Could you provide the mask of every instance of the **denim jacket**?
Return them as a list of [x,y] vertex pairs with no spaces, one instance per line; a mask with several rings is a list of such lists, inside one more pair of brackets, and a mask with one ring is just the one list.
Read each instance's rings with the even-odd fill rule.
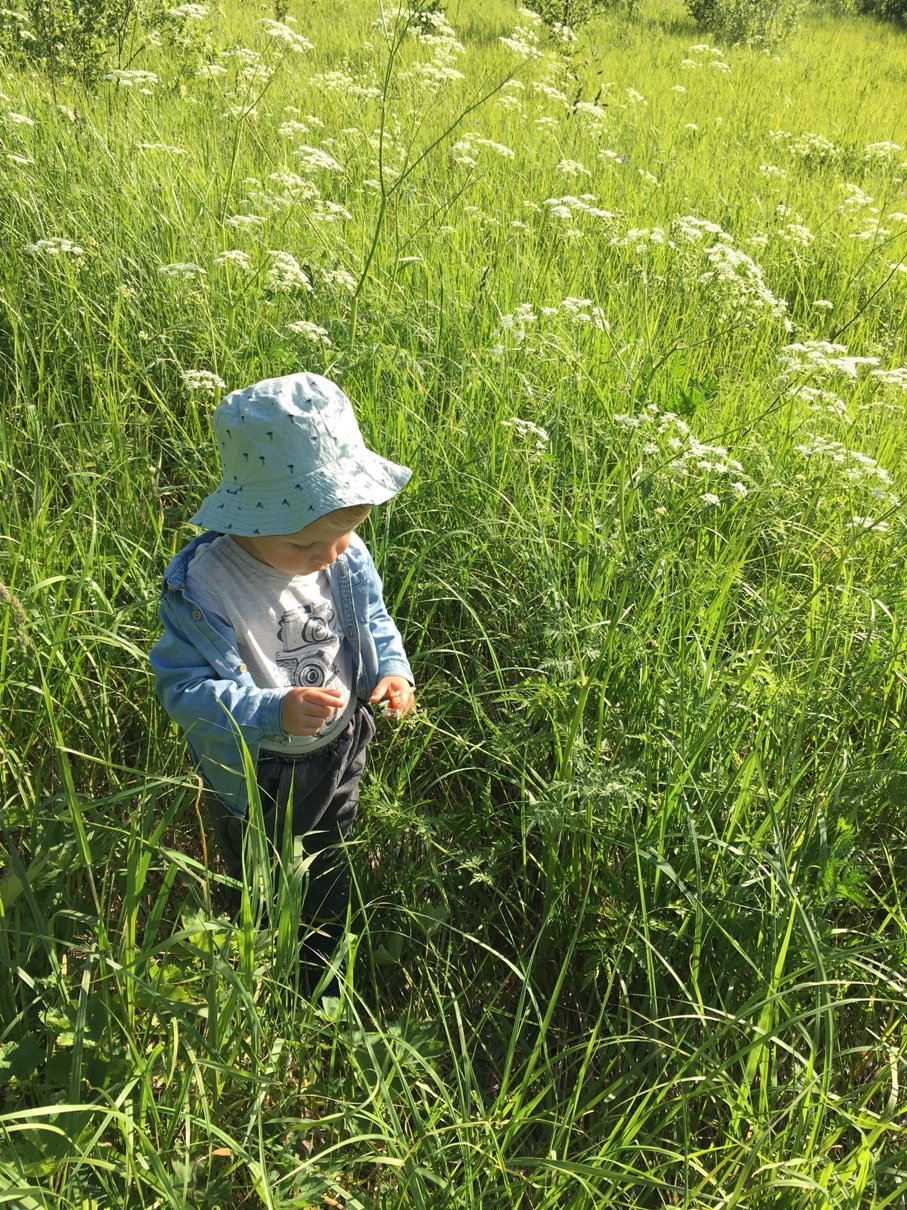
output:
[[[287,738],[280,719],[285,688],[257,688],[239,654],[233,628],[204,613],[185,591],[188,566],[198,548],[221,535],[210,530],[195,538],[172,559],[165,572],[159,610],[164,630],[150,654],[158,695],[166,711],[184,731],[193,760],[204,781],[232,813],[244,817],[248,803],[242,748],[244,742],[254,768],[262,741]],[[352,656],[357,697],[367,700],[379,679],[393,674],[414,680],[399,633],[384,604],[380,577],[365,544],[353,533],[348,547],[327,570],[346,644]]]

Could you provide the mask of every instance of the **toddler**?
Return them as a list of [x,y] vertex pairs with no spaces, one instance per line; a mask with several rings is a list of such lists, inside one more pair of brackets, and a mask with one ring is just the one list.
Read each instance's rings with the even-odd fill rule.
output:
[[160,608],[164,631],[150,654],[163,707],[183,729],[196,765],[210,792],[210,817],[230,875],[242,879],[242,841],[247,824],[248,798],[242,750],[244,744],[254,765],[266,835],[277,857],[287,830],[302,838],[308,860],[300,971],[302,990],[311,991],[342,933],[349,897],[348,860],[337,844],[351,833],[367,745],[375,732],[371,705],[383,701],[397,717],[408,713],[414,705],[413,677],[399,633],[383,602],[381,582],[366,546],[354,531],[374,506],[389,500],[406,485],[412,472],[375,454],[365,446],[349,400],[335,384],[317,374],[302,373],[264,381],[228,395],[213,414],[222,467],[222,481],[190,520],[206,529],[175,556],[166,569]]

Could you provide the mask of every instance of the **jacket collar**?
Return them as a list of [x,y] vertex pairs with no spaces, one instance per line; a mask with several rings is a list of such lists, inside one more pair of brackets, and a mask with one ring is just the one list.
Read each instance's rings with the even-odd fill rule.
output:
[[[207,530],[193,539],[174,556],[164,571],[164,588],[171,590],[181,590],[185,588],[188,568],[197,551],[203,546],[208,544],[223,536],[219,531]],[[347,556],[345,552],[338,556],[337,563],[342,561],[346,564]],[[327,572],[331,577],[331,568]]]

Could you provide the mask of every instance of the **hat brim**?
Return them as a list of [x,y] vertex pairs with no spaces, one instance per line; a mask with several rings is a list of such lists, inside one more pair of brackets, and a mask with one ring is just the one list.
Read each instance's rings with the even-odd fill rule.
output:
[[297,533],[318,519],[336,510],[357,505],[378,505],[386,502],[403,489],[411,478],[411,470],[365,449],[359,452],[354,467],[342,462],[320,467],[303,476],[287,478],[272,487],[261,485],[251,489],[222,483],[207,497],[190,519],[190,523],[215,531],[249,537]]

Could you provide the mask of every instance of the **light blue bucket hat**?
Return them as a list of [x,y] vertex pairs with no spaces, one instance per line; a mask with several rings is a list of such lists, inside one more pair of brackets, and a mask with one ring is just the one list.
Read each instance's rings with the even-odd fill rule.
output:
[[244,536],[291,534],[336,509],[361,504],[379,505],[394,496],[409,482],[411,470],[380,457],[366,447],[349,400],[336,384],[317,374],[302,373],[266,380],[226,395],[214,412],[214,424],[222,465],[222,482],[202,503],[190,522],[208,529]]

